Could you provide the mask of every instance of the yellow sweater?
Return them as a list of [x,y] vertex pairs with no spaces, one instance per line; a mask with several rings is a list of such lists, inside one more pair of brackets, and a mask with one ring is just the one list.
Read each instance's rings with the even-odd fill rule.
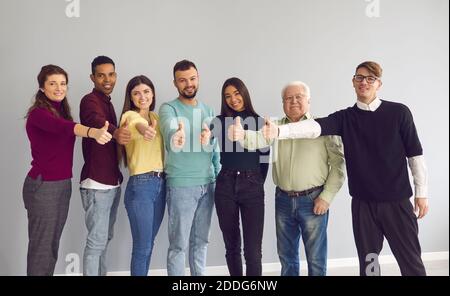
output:
[[163,171],[164,165],[164,145],[159,126],[159,116],[153,112],[149,112],[150,119],[156,119],[157,123],[156,131],[157,131],[156,137],[150,141],[145,140],[136,127],[137,122],[148,126],[149,124],[145,118],[144,118],[138,113],[134,111],[128,111],[123,114],[120,124],[121,127],[128,118],[128,128],[131,133],[131,140],[125,147],[128,166],[130,176],[146,173],[152,171]]

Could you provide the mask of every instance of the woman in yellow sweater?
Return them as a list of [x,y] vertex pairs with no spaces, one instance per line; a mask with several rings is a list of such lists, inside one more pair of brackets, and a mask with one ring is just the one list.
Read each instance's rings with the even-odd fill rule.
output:
[[130,143],[120,149],[124,163],[128,167],[130,176],[127,184],[124,200],[130,223],[133,242],[131,265],[131,275],[144,276],[148,273],[153,244],[163,218],[165,209],[165,176],[163,171],[164,157],[164,144],[159,128],[159,116],[153,111],[155,107],[155,89],[151,80],[142,74],[131,79],[127,85],[125,99],[120,122],[121,127],[128,128],[132,136]]

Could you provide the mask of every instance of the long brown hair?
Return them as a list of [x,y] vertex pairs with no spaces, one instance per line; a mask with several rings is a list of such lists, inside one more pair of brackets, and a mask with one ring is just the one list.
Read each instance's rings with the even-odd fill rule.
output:
[[[152,102],[149,108],[150,111],[153,111],[155,109],[156,101],[156,97],[155,88],[153,82],[147,77],[143,75],[139,75],[132,78],[127,84],[124,102],[120,119],[119,124],[122,120],[123,114],[130,110],[134,111],[138,111],[139,109],[134,103],[132,99],[132,91],[137,85],[144,84],[150,87],[151,91],[152,89],[153,97]],[[126,151],[123,145],[120,145],[118,148],[119,163],[123,161],[124,166],[127,167],[127,158],[123,156],[126,155]]]
[[139,75],[132,78],[128,83],[126,89],[125,98],[123,107],[121,115],[122,115],[126,112],[131,110],[133,111],[137,111],[140,109],[136,106],[135,106],[133,102],[131,93],[133,89],[137,86],[141,84],[144,84],[150,87],[153,93],[153,99],[149,109],[151,111],[155,110],[156,100],[155,88],[151,80],[147,77],[143,75]]
[[32,105],[28,110],[25,118],[27,118],[32,111],[37,108],[44,108],[48,110],[58,117],[73,121],[69,104],[66,96],[61,103],[61,110],[57,110],[54,108],[45,94],[41,89],[43,89],[46,81],[50,75],[60,74],[65,76],[67,85],[68,83],[68,76],[67,72],[60,67],[55,65],[44,65],[41,69],[37,77],[38,84],[40,88],[35,95],[35,99]]

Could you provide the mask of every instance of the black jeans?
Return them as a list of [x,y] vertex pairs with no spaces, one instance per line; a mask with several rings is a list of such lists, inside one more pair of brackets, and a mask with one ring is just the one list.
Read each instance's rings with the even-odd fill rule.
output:
[[261,260],[262,256],[262,252],[261,248],[262,242],[264,223],[264,181],[259,170],[238,171],[236,170],[222,169],[216,181],[215,198],[215,203],[220,227],[222,231],[226,250],[226,259],[229,272],[231,276],[243,276],[243,271],[241,253],[241,239],[239,215],[241,215],[243,232],[244,248],[244,255],[246,263],[246,276],[261,276],[262,272]]

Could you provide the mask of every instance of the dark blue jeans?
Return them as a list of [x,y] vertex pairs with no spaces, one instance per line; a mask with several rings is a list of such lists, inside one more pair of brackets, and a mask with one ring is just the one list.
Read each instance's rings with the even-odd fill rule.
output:
[[261,246],[262,242],[264,222],[264,181],[259,170],[249,171],[241,171],[222,169],[216,181],[215,202],[220,227],[222,231],[226,250],[226,259],[229,272],[231,276],[243,276],[243,271],[241,253],[241,246],[240,217],[241,215],[244,245],[244,255],[246,263],[246,276],[261,276],[262,272],[262,268],[261,264],[262,254]]
[[275,204],[276,212],[276,223],[277,243],[278,253],[282,267],[281,276],[299,276],[299,243],[300,237],[302,237],[305,248],[309,276],[326,276],[327,250],[327,234],[328,212],[324,215],[316,215],[313,213],[314,201],[320,194],[323,189],[319,189],[307,195],[296,197],[290,197],[277,187]]
[[131,275],[136,276],[146,276],[148,273],[154,241],[164,216],[165,206],[165,180],[160,177],[153,176],[147,173],[130,176],[127,186],[124,200],[131,228],[133,243],[131,265]]

